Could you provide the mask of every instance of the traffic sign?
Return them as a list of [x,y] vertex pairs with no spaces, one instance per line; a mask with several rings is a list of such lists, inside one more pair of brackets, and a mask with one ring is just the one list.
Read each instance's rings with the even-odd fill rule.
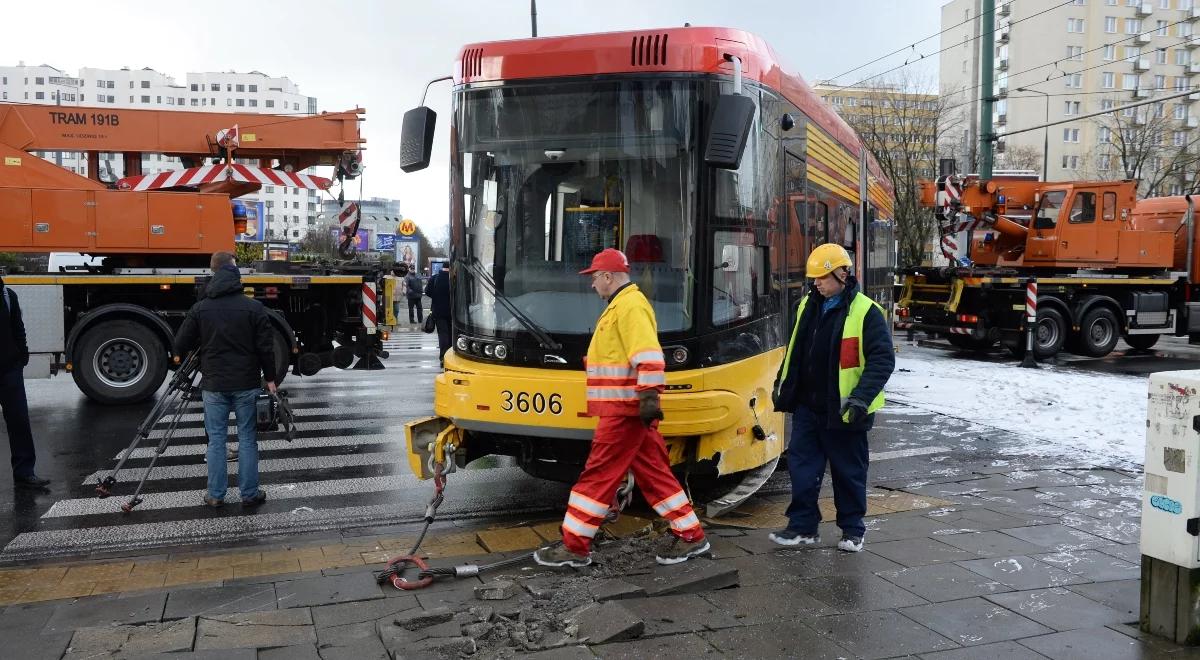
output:
[[404,236],[411,236],[416,233],[417,229],[415,222],[409,219],[405,219],[399,224],[398,229],[399,233]]

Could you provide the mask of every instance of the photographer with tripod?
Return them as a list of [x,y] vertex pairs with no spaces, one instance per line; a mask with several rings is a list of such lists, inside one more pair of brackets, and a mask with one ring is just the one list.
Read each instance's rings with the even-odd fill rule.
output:
[[198,349],[200,353],[201,388],[204,407],[204,421],[209,441],[207,453],[208,489],[203,501],[205,505],[214,508],[222,506],[228,485],[228,470],[226,460],[227,429],[230,411],[235,414],[238,430],[238,483],[243,507],[256,507],[265,501],[266,495],[258,486],[258,466],[256,422],[256,403],[264,379],[270,393],[276,393],[276,377],[271,322],[262,303],[244,295],[239,271],[232,252],[217,252],[211,257],[210,266],[214,274],[205,291],[205,298],[193,305],[176,336],[174,354],[181,356]]

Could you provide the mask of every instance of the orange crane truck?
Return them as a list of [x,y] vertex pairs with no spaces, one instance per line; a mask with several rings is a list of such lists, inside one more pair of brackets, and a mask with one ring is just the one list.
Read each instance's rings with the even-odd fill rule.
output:
[[1064,350],[1084,356],[1101,357],[1111,352],[1121,337],[1133,348],[1148,349],[1164,334],[1200,339],[1200,296],[1196,288],[1198,259],[1192,197],[1180,196],[1137,200],[1135,181],[1042,183],[1022,176],[999,176],[983,181],[970,175],[940,177],[934,182],[922,182],[922,205],[937,214],[943,252],[951,265],[906,271],[897,309],[896,328],[924,331],[946,337],[955,347],[984,351],[999,342],[1015,355],[1024,355],[1027,297],[1034,301],[1033,351],[1038,358],[1049,358]]
[[[212,252],[234,250],[235,233],[245,230],[246,217],[235,214],[232,199],[268,184],[327,190],[332,181],[301,173],[315,165],[333,165],[335,180],[355,177],[361,170],[360,110],[304,116],[142,110],[0,103],[0,252],[81,253],[100,258],[102,266],[67,272],[9,273],[4,279],[20,296],[32,354],[25,377],[46,377],[65,369],[88,397],[103,404],[135,403],[154,395],[172,365],[172,335],[209,280],[207,261]],[[375,282],[378,274],[370,268],[306,269],[265,262],[252,269],[241,263],[246,294],[262,301],[271,313],[279,372],[311,375],[328,366],[345,367],[382,347],[373,322],[383,305],[364,309],[365,283]],[[80,175],[31,154],[35,152],[84,152],[87,176]],[[180,158],[185,170],[144,174],[141,166],[146,153]],[[101,181],[101,160],[110,163],[114,154],[122,156],[124,176]],[[343,231],[352,237],[358,228],[352,204]]]

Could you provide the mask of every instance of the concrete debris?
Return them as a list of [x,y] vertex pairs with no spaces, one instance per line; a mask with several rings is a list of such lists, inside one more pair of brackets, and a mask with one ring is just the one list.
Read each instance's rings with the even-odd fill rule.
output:
[[395,624],[408,630],[416,630],[427,627],[448,622],[453,618],[453,613],[447,607],[439,607],[431,610],[418,610],[403,612],[395,618]]
[[495,580],[484,584],[474,587],[474,593],[476,598],[480,600],[506,600],[511,598],[517,594],[519,590],[515,582],[511,580]]
[[581,641],[591,644],[599,644],[634,639],[641,636],[645,629],[644,621],[613,600],[584,607],[572,614],[571,622],[577,625],[576,637]]

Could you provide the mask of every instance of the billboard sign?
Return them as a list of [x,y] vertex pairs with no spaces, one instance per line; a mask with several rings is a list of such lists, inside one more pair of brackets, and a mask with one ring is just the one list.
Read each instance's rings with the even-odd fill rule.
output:
[[379,251],[391,254],[395,251],[396,236],[393,234],[386,234],[380,233],[376,235],[376,242],[375,249]]
[[421,272],[417,267],[420,262],[419,245],[419,241],[415,238],[397,237],[395,244],[395,259],[397,263],[403,262],[408,264],[410,268]]
[[246,232],[235,235],[235,242],[263,242],[265,234],[265,203],[261,201],[257,202],[243,202],[247,213]]
[[[368,250],[369,240],[367,229],[359,229],[356,236],[355,247],[357,251],[364,252]],[[342,237],[342,231],[339,229],[332,229],[331,234],[336,244],[340,244]]]

